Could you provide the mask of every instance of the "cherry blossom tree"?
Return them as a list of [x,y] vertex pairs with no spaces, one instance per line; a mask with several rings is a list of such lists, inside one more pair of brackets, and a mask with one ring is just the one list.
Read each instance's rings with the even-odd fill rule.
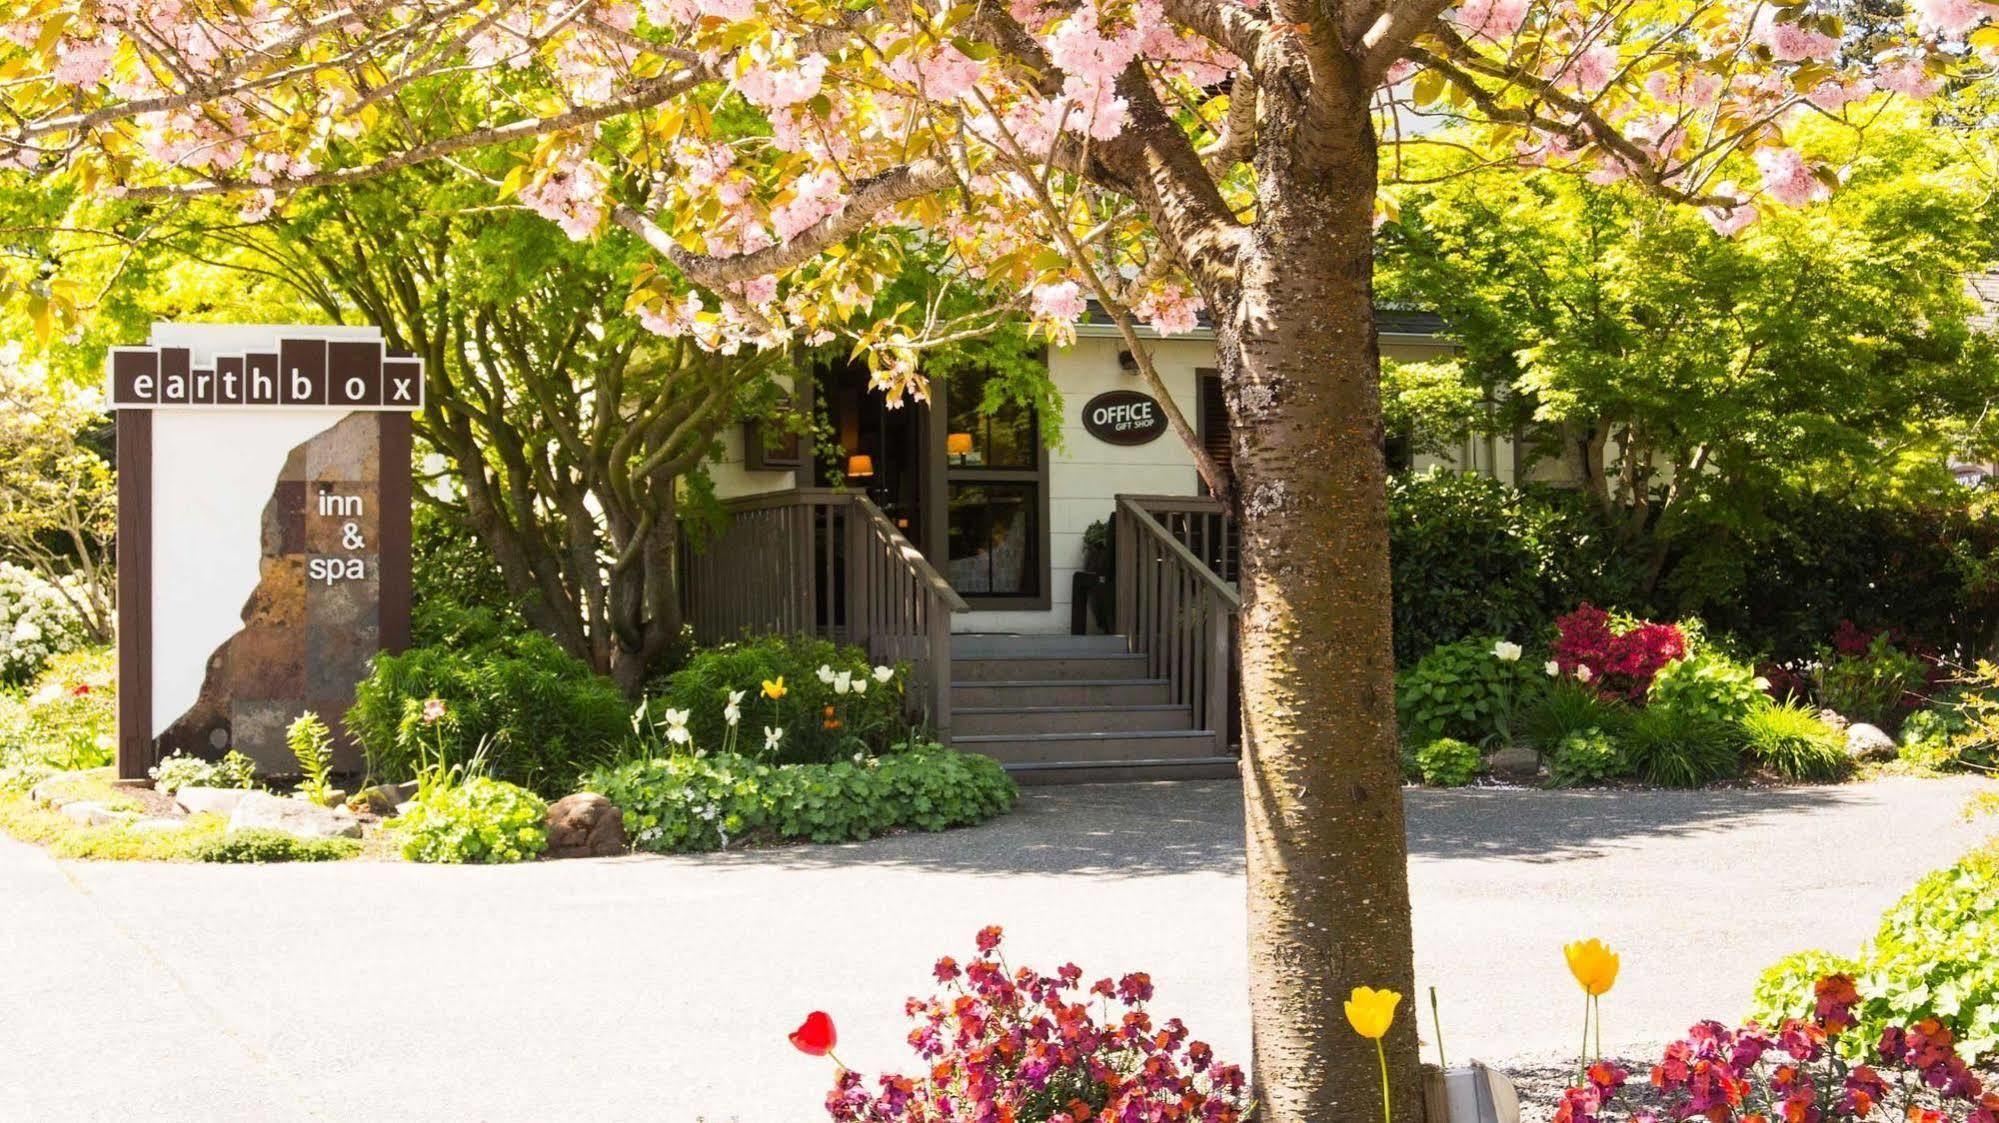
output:
[[[1214,492],[1237,506],[1242,526],[1245,784],[1254,1065],[1266,1118],[1291,1123],[1367,1118],[1380,1107],[1372,1052],[1342,1025],[1341,1001],[1355,984],[1412,989],[1410,922],[1393,703],[1385,496],[1371,276],[1378,182],[1434,116],[1480,126],[1489,158],[1631,184],[1695,208],[1723,232],[1827,195],[1840,177],[1788,143],[1794,122],[1809,114],[1863,130],[1880,103],[1980,73],[1999,41],[1984,0],[1917,0],[1905,20],[1851,36],[1830,7],[1745,0],[561,0],[537,5],[501,0],[10,0],[0,27],[0,161],[160,206],[198,195],[233,194],[253,218],[302,189],[355,182],[494,145],[519,149],[504,189],[581,240],[613,223],[642,237],[658,254],[628,303],[645,328],[723,351],[849,339],[892,400],[925,395],[924,351],[1022,314],[1059,342],[1092,300],[1111,318],[1157,390],[1137,323],[1183,332],[1204,309],[1214,325],[1233,433],[1232,477],[1201,455],[1185,418],[1168,409]],[[946,317],[931,303],[878,301],[913,238],[938,255],[949,281],[990,295],[976,314]],[[1417,1117],[1415,1029],[1405,1016],[1389,1039],[1398,1118]],[[471,128],[432,108],[477,94],[489,111]],[[15,276],[15,285],[40,294],[48,276]]]

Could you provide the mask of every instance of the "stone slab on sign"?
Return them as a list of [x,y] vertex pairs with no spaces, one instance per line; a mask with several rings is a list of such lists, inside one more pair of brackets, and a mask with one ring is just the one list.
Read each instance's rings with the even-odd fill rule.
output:
[[[273,485],[263,518],[261,579],[242,609],[243,627],[211,655],[199,698],[158,740],[161,752],[211,756],[234,749],[252,758],[260,772],[285,772],[293,766],[283,732],[303,711],[312,710],[336,730],[380,643],[380,563],[373,544],[379,543],[381,413],[351,413],[293,450]],[[335,768],[350,771],[362,765],[358,752],[345,737],[337,737]]]

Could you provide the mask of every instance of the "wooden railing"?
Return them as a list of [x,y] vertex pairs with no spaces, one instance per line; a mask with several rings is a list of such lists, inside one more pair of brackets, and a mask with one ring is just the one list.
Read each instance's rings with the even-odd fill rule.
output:
[[1234,518],[1219,501],[1203,496],[1126,495],[1118,498],[1134,503],[1155,519],[1166,533],[1186,547],[1224,582],[1239,581],[1240,564],[1239,538]]
[[715,643],[768,634],[814,634],[863,647],[876,662],[908,662],[912,671],[909,699],[941,737],[948,738],[950,722],[950,616],[968,607],[948,583],[863,493],[824,489],[798,489],[725,501],[726,525],[696,542],[683,535],[681,594],[684,614],[699,643]]
[[[1176,498],[1119,496],[1116,509],[1117,625],[1133,652],[1145,654],[1150,675],[1168,680],[1173,703],[1192,706],[1195,729],[1215,731],[1217,756],[1227,752],[1233,739],[1236,633],[1241,600],[1234,583],[1223,579],[1205,558],[1151,512],[1155,503],[1167,504],[1167,514],[1188,516],[1177,523],[1182,534],[1199,522],[1192,516],[1207,513],[1186,505],[1203,501]],[[1216,548],[1215,556],[1223,565],[1235,554],[1232,543],[1207,535],[1197,540]],[[1214,528],[1233,530],[1217,503],[1212,513],[1224,520]]]

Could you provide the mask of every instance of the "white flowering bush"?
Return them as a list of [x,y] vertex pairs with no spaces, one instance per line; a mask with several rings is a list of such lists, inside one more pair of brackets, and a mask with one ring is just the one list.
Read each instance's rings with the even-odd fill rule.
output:
[[22,684],[30,681],[42,672],[51,658],[84,648],[91,639],[83,617],[74,605],[83,599],[80,589],[68,590],[77,600],[65,599],[64,591],[31,570],[0,561],[0,684]]

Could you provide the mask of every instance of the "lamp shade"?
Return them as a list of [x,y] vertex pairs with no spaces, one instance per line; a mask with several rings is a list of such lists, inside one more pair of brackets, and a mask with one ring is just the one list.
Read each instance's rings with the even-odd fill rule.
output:
[[967,456],[972,452],[973,446],[972,434],[968,432],[954,432],[947,435],[946,444],[947,454],[953,456]]
[[874,467],[871,456],[866,454],[856,454],[850,456],[847,462],[846,475],[851,478],[870,477],[874,474]]

